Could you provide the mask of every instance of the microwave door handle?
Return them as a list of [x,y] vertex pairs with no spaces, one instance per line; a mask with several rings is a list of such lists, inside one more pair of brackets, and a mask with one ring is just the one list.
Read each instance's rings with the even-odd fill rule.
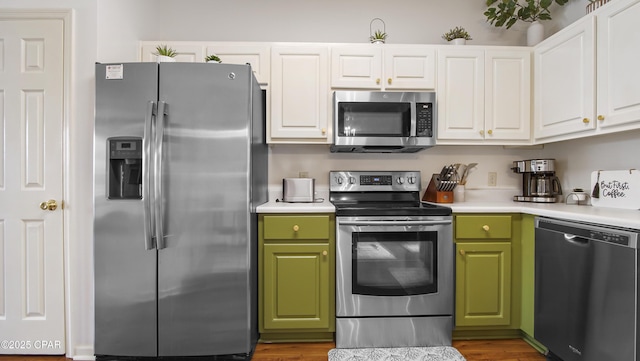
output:
[[410,122],[410,134],[408,134],[412,137],[416,137],[417,135],[417,112],[416,103],[411,102],[411,106],[412,104],[410,111],[411,118]]
[[153,129],[153,125],[156,115],[156,103],[153,101],[148,101],[144,124],[143,147],[142,189],[144,220],[144,227],[145,249],[150,250],[155,249],[154,239],[155,219],[155,214],[152,199],[152,186],[153,188],[152,177],[153,169],[152,162],[153,158],[152,147],[154,135]]
[[163,101],[159,101],[158,106],[154,146],[155,154],[154,161],[155,167],[155,171],[153,176],[154,180],[154,201],[156,240],[158,250],[166,248],[166,246],[163,223],[164,219],[163,198],[162,189],[163,151],[164,125],[167,112],[167,104]]

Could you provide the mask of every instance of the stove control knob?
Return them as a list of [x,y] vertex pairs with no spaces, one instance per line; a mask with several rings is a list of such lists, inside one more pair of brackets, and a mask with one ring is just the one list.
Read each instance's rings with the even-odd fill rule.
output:
[[335,179],[337,184],[342,184],[343,182],[343,181],[342,177],[336,177],[336,179]]
[[404,182],[404,178],[402,177],[398,177],[397,179],[397,183],[399,184],[403,184]]
[[415,184],[415,180],[416,178],[412,176],[408,177],[408,183],[411,184]]
[[349,177],[349,184],[356,184],[356,178],[354,177]]

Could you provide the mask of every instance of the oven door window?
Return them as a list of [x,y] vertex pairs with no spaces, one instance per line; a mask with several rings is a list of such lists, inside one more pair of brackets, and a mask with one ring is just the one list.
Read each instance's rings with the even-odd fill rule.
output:
[[427,294],[437,292],[437,232],[353,232],[352,237],[352,292],[355,294],[381,296],[401,296]]
[[338,132],[340,136],[367,137],[406,137],[410,136],[411,122],[411,103],[354,102],[340,102],[338,105]]

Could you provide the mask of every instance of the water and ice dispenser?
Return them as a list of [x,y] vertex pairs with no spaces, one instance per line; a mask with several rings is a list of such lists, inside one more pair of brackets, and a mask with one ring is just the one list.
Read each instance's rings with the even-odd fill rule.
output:
[[108,147],[108,199],[142,199],[142,138],[135,137],[131,138],[119,138],[111,138],[107,139]]

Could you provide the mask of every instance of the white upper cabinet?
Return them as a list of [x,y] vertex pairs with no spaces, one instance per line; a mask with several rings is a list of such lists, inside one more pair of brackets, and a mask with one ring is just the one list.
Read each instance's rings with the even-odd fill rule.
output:
[[640,44],[640,33],[636,24],[640,18],[640,2],[636,0],[617,0],[607,4],[546,40],[535,48],[534,138],[536,143],[541,143],[640,128],[640,72],[637,67]]
[[636,0],[632,1],[620,0],[609,3],[600,9],[597,15],[597,107],[596,117],[600,133],[632,129],[640,128],[640,72],[639,68],[640,44],[640,31],[638,27],[640,20],[640,2]]
[[376,90],[412,89],[419,90],[435,88],[435,76],[436,48],[432,46],[415,45],[364,44],[366,45],[336,45],[331,48],[331,88],[367,89]]
[[593,17],[586,17],[576,22],[539,44],[534,51],[534,138],[537,143],[542,139],[555,137],[561,135],[587,131],[595,129],[595,123],[592,118],[595,107],[595,22]]
[[469,47],[462,49],[442,49],[438,51],[438,75],[437,98],[438,127],[437,140],[484,140],[484,134],[484,50]]
[[437,89],[438,109],[438,128],[437,139],[439,144],[530,144],[531,114],[530,108],[531,96],[531,52],[529,48],[518,48],[452,47],[438,50],[438,85]]
[[222,63],[235,64],[250,64],[256,78],[260,84],[268,84],[270,79],[270,48],[268,44],[252,43],[210,43],[206,45],[205,56],[212,54],[216,54],[220,58]]
[[485,139],[531,142],[531,49],[511,50],[507,49],[501,50],[485,50]]
[[267,125],[268,131],[267,142],[272,143],[314,143],[327,144],[332,142],[330,127],[330,95],[328,81],[329,47],[321,45],[274,45],[271,49],[271,111],[270,124]]

